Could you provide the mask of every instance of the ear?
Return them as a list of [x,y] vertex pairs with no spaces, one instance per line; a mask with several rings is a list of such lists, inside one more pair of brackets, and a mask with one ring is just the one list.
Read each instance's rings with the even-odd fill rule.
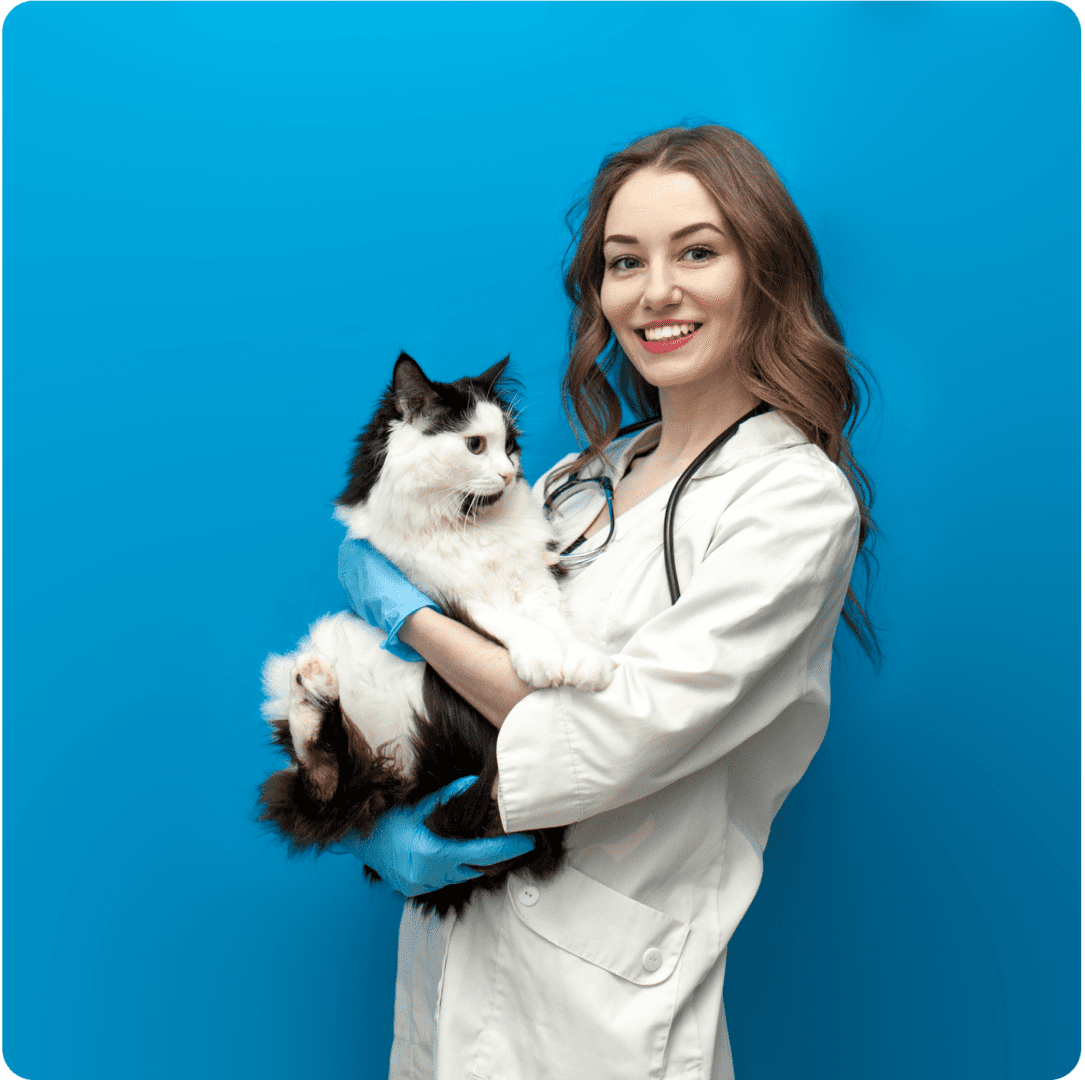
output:
[[392,385],[396,406],[400,414],[408,419],[431,409],[437,399],[437,390],[416,362],[406,352],[401,352],[394,367]]
[[477,377],[477,381],[485,387],[487,392],[491,392],[497,382],[503,374],[510,360],[510,356],[506,356],[505,358],[497,363]]

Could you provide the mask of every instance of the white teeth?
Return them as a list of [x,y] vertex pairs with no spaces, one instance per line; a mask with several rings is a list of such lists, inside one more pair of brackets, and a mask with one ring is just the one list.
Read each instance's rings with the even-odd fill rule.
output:
[[644,328],[645,340],[652,341],[660,341],[675,337],[689,335],[695,330],[696,324],[670,324],[662,327]]

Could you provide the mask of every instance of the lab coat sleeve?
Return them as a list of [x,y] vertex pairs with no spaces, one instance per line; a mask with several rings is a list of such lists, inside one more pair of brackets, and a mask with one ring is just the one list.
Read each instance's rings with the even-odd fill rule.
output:
[[645,797],[714,762],[760,730],[812,689],[809,673],[821,666],[827,684],[826,619],[836,623],[844,598],[857,545],[858,507],[849,485],[839,470],[806,461],[770,469],[722,510],[703,560],[685,583],[678,603],[651,614],[615,658],[620,666],[610,687],[594,693],[559,686],[530,694],[511,710],[498,735],[499,807],[506,831],[570,824]]

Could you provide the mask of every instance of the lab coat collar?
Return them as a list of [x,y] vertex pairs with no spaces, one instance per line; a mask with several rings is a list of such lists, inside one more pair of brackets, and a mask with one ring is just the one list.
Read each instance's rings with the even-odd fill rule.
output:
[[[773,411],[746,419],[731,439],[711,455],[698,470],[693,480],[726,473],[740,461],[789,447],[807,443],[807,439],[777,411]],[[605,465],[601,466],[597,459],[580,472],[584,476],[598,476],[603,469],[615,482],[624,474],[631,456],[653,445],[658,438],[659,423],[650,427],[613,442],[607,450]]]

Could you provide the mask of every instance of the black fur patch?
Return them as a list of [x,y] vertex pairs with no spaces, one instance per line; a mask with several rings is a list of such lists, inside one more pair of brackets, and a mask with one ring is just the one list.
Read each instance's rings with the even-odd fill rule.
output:
[[[567,575],[568,571],[566,567],[560,563],[555,563],[550,566],[550,573],[559,582]],[[547,542],[547,549],[551,552],[557,552],[559,545],[558,541],[553,539]]]
[[[454,690],[428,665],[423,678],[423,699],[427,717],[420,718],[415,748],[418,755],[418,786],[411,799],[420,798],[466,775],[476,775],[480,778],[466,790],[435,809],[425,823],[436,835],[462,839],[503,835],[499,812],[490,794],[497,774],[496,746],[497,730]],[[526,855],[481,869],[483,876],[414,898],[417,905],[444,915],[451,907],[460,912],[476,888],[493,891],[504,887],[509,870],[528,865],[537,878],[549,877],[559,868],[564,852],[564,827],[532,831],[537,847]]]
[[[397,805],[412,805],[462,776],[477,775],[477,782],[435,809],[425,822],[436,835],[459,839],[503,835],[499,813],[490,793],[497,773],[496,729],[427,665],[423,680],[424,715],[416,715],[416,778],[413,785],[397,775],[392,758],[372,751],[355,727],[344,718],[338,701],[327,703],[314,750],[308,755],[323,774],[331,766],[336,774],[334,790],[322,796],[320,784],[314,783],[311,766],[299,763],[286,719],[275,720],[273,739],[292,758],[293,766],[273,774],[262,786],[260,820],[272,823],[290,843],[291,854],[314,848],[321,850],[344,839],[352,831],[367,836],[380,812]],[[450,908],[461,911],[477,887],[491,892],[504,886],[509,870],[527,865],[538,879],[550,876],[559,868],[563,857],[564,827],[532,831],[537,847],[523,856],[481,869],[483,876],[414,898],[419,907],[445,915]],[[366,875],[379,881],[379,876],[367,867]]]
[[[292,854],[315,846],[319,851],[343,839],[354,830],[367,835],[379,813],[408,799],[409,785],[396,772],[394,758],[371,749],[355,727],[344,719],[338,700],[325,704],[315,752],[323,782],[316,782],[308,767],[300,763],[292,743],[287,719],[275,720],[273,740],[288,752],[294,765],[269,777],[261,787],[259,820],[272,823],[289,842]],[[326,780],[331,772],[334,786],[330,791]]]
[[504,489],[488,495],[466,494],[461,502],[461,514],[465,517],[470,517],[480,509],[487,508],[494,505],[502,498],[505,493]]

